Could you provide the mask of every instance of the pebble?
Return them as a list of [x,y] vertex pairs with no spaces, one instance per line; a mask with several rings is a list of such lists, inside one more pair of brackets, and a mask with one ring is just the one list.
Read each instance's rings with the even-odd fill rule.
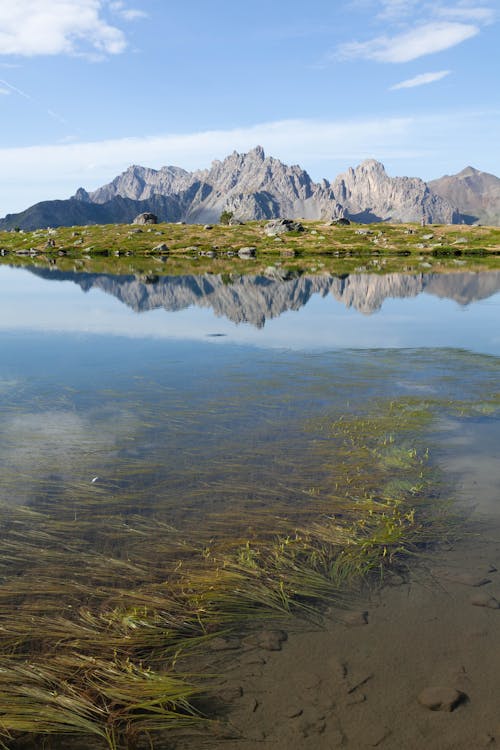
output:
[[255,636],[255,644],[264,650],[273,651],[280,651],[282,648],[282,643],[286,641],[288,636],[286,632],[282,630],[265,630]]
[[346,626],[351,627],[363,626],[368,624],[368,611],[355,611],[353,612],[349,612],[343,615],[342,621]]
[[367,699],[365,694],[361,692],[356,692],[351,694],[345,704],[347,706],[359,705],[360,704],[366,702]]
[[466,694],[453,688],[445,687],[428,687],[421,691],[418,696],[418,702],[423,706],[434,711],[438,711],[451,712],[467,699]]
[[471,604],[479,607],[484,607],[492,609],[500,609],[500,603],[495,597],[485,594],[480,593],[471,598]]
[[438,571],[437,575],[451,582],[473,587],[480,587],[491,582],[491,579],[472,573],[449,571]]
[[284,710],[284,716],[287,718],[296,718],[303,714],[303,709],[301,705],[297,704],[291,704]]
[[225,702],[229,703],[237,699],[241,698],[243,694],[243,690],[241,686],[236,686],[232,687],[228,687],[224,688],[218,692],[218,697]]

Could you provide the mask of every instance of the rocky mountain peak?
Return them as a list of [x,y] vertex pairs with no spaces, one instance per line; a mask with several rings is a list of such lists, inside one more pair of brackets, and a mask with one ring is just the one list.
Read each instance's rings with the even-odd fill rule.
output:
[[353,171],[358,174],[375,173],[381,175],[387,176],[387,174],[384,165],[380,162],[374,159],[366,159]]
[[175,166],[164,166],[158,170],[133,164],[109,183],[92,192],[79,188],[73,200],[44,202],[0,222],[2,227],[20,226],[28,228],[50,225],[56,226],[87,222],[98,223],[126,222],[139,213],[152,210],[163,221],[185,221],[191,223],[211,223],[219,221],[222,211],[232,211],[236,220],[257,220],[278,218],[305,219],[331,219],[343,216],[361,222],[410,222],[445,223],[482,221],[495,224],[500,222],[500,179],[467,166],[459,175],[445,177],[427,184],[418,178],[389,176],[381,162],[371,158],[340,175],[331,183],[326,180],[314,182],[306,171],[297,165],[288,165],[266,154],[261,145],[244,153],[234,152],[222,160],[217,160],[207,169],[190,172]]

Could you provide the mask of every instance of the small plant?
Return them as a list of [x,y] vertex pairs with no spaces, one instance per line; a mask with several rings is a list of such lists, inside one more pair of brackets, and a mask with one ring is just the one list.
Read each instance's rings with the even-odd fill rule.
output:
[[229,225],[230,222],[233,217],[233,212],[228,210],[224,210],[221,214],[220,218],[219,223],[223,225]]

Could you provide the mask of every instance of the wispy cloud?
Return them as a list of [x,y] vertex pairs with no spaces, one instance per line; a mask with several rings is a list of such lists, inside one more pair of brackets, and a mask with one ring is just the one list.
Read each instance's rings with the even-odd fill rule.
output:
[[390,87],[390,90],[394,90],[412,88],[432,83],[440,80],[449,75],[451,71],[446,70],[444,71],[432,72],[421,74],[409,79],[407,79]]
[[158,168],[169,163],[193,170],[209,166],[212,159],[225,157],[231,150],[246,151],[258,144],[264,145],[266,152],[288,163],[299,163],[311,172],[313,178],[332,177],[350,165],[371,157],[383,160],[400,174],[415,174],[421,176],[425,160],[431,165],[428,169],[432,176],[462,168],[464,163],[473,163],[488,171],[500,170],[496,154],[500,154],[499,111],[486,113],[448,112],[440,116],[376,117],[364,119],[329,120],[298,119],[263,123],[244,128],[126,138],[94,142],[76,142],[18,148],[1,148],[2,180],[0,184],[0,215],[22,209],[40,200],[69,197],[81,184],[90,191],[107,182],[133,163]]
[[411,61],[427,55],[448,49],[478,34],[480,30],[476,25],[448,22],[435,22],[421,25],[409,31],[392,36],[380,36],[365,42],[352,42],[341,45],[338,50],[336,56],[341,59],[363,59],[389,63],[401,63]]
[[463,4],[456,6],[433,6],[433,14],[437,17],[452,20],[469,21],[481,23],[491,23],[496,19],[496,14],[492,7]]
[[0,86],[0,95],[10,95],[11,93],[12,92],[8,89]]
[[340,44],[334,52],[327,57],[328,60],[341,60],[362,59],[385,63],[403,63],[452,48],[479,34],[482,27],[492,23],[496,20],[498,13],[491,5],[491,0],[457,0],[450,5],[444,0],[364,0],[369,4],[374,22],[384,26],[384,33],[363,41],[351,41]]
[[392,22],[411,16],[414,12],[415,8],[418,4],[418,0],[382,0],[380,4],[380,9],[377,16],[380,20]]
[[[29,94],[3,79],[0,79],[0,94],[9,94],[14,93],[31,102],[36,106],[43,109],[43,105]],[[46,110],[47,115],[53,119],[63,124],[67,124],[67,121],[63,117],[50,108]]]
[[109,5],[110,9],[117,14],[122,18],[127,21],[132,21],[149,17],[145,11],[133,8],[128,8],[123,0],[113,0]]
[[67,54],[72,55],[103,55],[118,54],[124,51],[127,45],[124,33],[118,28],[107,22],[104,16],[105,3],[101,0],[23,0],[13,2],[0,2],[0,55],[15,55],[26,56]]

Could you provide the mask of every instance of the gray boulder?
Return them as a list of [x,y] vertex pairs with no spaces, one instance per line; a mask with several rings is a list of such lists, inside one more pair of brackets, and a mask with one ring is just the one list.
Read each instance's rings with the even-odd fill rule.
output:
[[132,224],[138,224],[142,225],[151,224],[158,224],[158,219],[156,215],[150,212],[144,212],[135,217]]
[[255,257],[256,253],[256,247],[248,246],[250,247],[243,247],[238,250],[238,256],[241,258],[251,258]]
[[300,222],[296,222],[289,219],[276,219],[268,222],[264,227],[264,231],[267,236],[274,236],[293,231],[302,232],[304,231],[304,227]]

